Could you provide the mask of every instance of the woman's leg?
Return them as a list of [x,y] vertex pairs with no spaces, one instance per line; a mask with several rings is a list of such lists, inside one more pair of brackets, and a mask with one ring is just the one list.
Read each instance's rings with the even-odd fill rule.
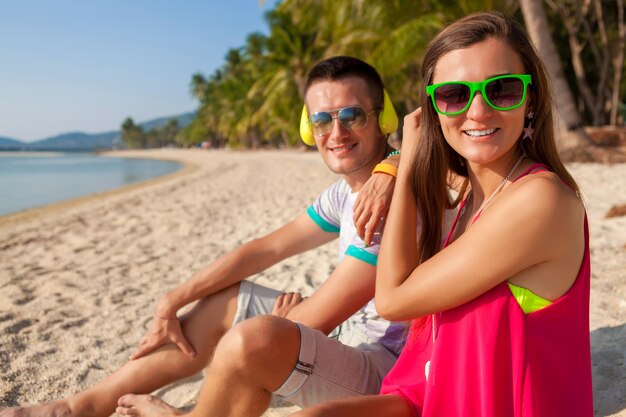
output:
[[414,417],[413,412],[409,405],[403,398],[393,395],[373,395],[367,396],[353,397],[331,401],[307,408],[289,416],[291,417],[392,417]]
[[101,416],[109,416],[115,411],[118,399],[123,395],[129,393],[149,393],[172,382],[192,375],[203,369],[210,361],[216,344],[232,324],[237,307],[237,299],[239,283],[201,300],[182,320],[184,334],[197,352],[196,357],[190,358],[173,345],[167,345],[148,355],[128,362],[112,374],[94,386],[65,399],[55,401],[34,407],[11,409],[0,409],[0,417],[55,417],[78,416],[82,417]]

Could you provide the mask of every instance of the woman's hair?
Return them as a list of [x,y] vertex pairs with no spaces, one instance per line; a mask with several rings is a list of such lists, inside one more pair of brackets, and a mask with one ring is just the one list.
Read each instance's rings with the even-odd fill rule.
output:
[[440,32],[429,44],[425,50],[422,68],[423,81],[421,102],[422,112],[422,121],[419,138],[415,153],[412,157],[412,188],[423,223],[422,230],[418,239],[418,259],[423,262],[436,254],[441,249],[444,210],[450,206],[447,189],[449,171],[466,178],[463,190],[467,185],[467,166],[464,158],[451,148],[445,140],[438,120],[438,116],[425,92],[426,86],[432,84],[435,68],[440,58],[445,54],[455,50],[467,48],[488,39],[496,39],[506,42],[520,57],[526,72],[532,75],[531,89],[527,99],[534,114],[534,131],[532,140],[518,140],[518,146],[523,147],[528,157],[543,163],[577,192],[577,185],[560,160],[556,149],[553,124],[552,99],[548,78],[542,62],[523,28],[512,18],[496,12],[481,12],[469,15],[453,23]]

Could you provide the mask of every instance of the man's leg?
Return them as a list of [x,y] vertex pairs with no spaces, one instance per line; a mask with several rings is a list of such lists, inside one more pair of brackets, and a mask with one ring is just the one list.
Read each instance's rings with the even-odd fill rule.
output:
[[[381,380],[395,362],[395,356],[379,345],[373,345],[363,349],[347,346],[334,339],[326,337],[323,333],[275,316],[258,316],[240,323],[225,335],[218,345],[214,358],[209,368],[196,406],[190,416],[251,417],[261,415],[268,407],[272,392],[279,394],[291,402],[305,406],[335,399],[378,393]],[[128,415],[169,417],[182,414],[180,410],[175,409],[154,397],[128,395],[121,398],[118,413]]]
[[149,393],[172,382],[192,375],[203,369],[210,360],[217,342],[231,326],[237,309],[237,299],[239,283],[201,300],[182,320],[184,333],[197,352],[196,357],[190,358],[173,345],[167,345],[144,357],[130,361],[95,386],[68,398],[34,407],[19,409],[0,409],[0,417],[37,417],[78,416],[82,417],[99,416],[110,416],[115,410],[119,397],[128,393]]
[[[290,417],[378,417],[382,416],[405,417],[413,417],[414,413],[407,401],[396,395],[370,395],[366,396],[351,397],[327,402],[307,408],[290,415]],[[170,406],[154,396],[129,396],[128,400],[139,405],[135,408],[124,409],[125,414],[133,416],[168,417],[182,415],[181,411]]]
[[[268,408],[273,390],[277,390],[289,376],[295,368],[300,350],[300,333],[297,325],[289,320],[274,316],[258,316],[245,321],[234,327],[223,337],[216,349],[213,360],[208,368],[202,389],[196,405],[189,415],[193,416],[248,417],[259,416]],[[120,399],[120,407],[118,413],[135,416],[172,416],[179,415],[181,411],[173,409],[163,402],[149,396],[126,395]]]

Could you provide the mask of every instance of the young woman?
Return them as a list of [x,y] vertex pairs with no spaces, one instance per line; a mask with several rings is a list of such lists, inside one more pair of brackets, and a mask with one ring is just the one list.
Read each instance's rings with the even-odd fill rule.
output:
[[[394,195],[386,226],[378,265],[376,295],[378,311],[389,320],[414,319],[407,344],[395,366],[384,380],[381,395],[338,401],[302,411],[296,416],[387,416],[482,416],[593,416],[589,330],[589,298],[590,274],[587,221],[576,183],[558,158],[554,140],[551,94],[545,70],[523,29],[510,18],[491,12],[471,15],[448,26],[428,45],[422,66],[424,91],[422,108],[405,117],[403,148]],[[444,211],[448,207],[447,180],[451,173],[466,179],[459,198],[458,214],[452,226],[444,227]]]

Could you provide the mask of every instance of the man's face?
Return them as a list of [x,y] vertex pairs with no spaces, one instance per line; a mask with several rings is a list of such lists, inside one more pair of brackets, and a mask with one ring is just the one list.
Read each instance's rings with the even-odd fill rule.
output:
[[319,135],[314,131],[314,136],[318,150],[327,166],[334,172],[343,176],[350,184],[350,179],[358,180],[369,177],[371,171],[384,155],[386,147],[386,141],[378,126],[378,118],[379,110],[372,112],[374,108],[368,93],[368,89],[364,80],[358,77],[348,77],[348,78],[332,81],[325,80],[314,83],[307,92],[306,97],[307,110],[310,116],[317,112],[329,112],[334,117],[338,117],[337,110],[349,107],[358,107],[368,113],[366,125],[359,129],[349,129],[345,127],[335,118],[332,122],[332,127],[329,132]]

